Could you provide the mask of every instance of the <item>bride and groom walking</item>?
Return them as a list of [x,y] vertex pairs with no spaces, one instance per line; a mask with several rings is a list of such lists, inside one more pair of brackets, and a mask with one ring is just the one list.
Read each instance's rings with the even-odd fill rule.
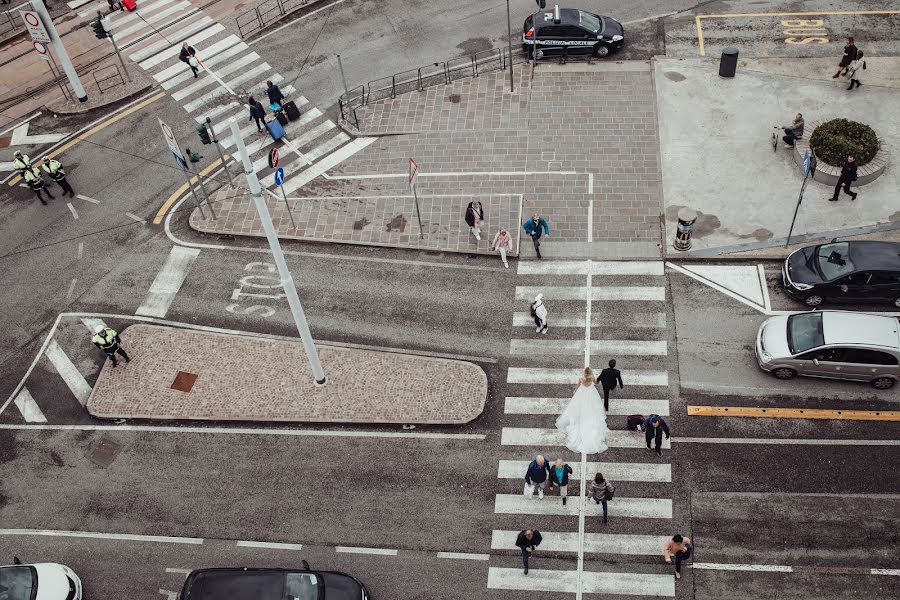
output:
[[601,397],[596,387],[597,379],[589,366],[585,368],[573,397],[556,422],[557,429],[566,434],[566,445],[571,451],[588,454],[605,452],[608,448],[607,441],[609,431],[606,421],[609,391],[614,388],[617,381],[622,388],[621,374],[615,368],[616,360],[611,360],[608,368],[601,372],[600,382],[604,390],[604,398]]

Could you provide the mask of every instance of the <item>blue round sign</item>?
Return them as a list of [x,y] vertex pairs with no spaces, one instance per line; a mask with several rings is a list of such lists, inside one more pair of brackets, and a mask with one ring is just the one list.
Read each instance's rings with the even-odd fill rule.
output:
[[275,171],[274,176],[274,180],[276,185],[280,186],[284,183],[285,173],[283,167],[278,167]]

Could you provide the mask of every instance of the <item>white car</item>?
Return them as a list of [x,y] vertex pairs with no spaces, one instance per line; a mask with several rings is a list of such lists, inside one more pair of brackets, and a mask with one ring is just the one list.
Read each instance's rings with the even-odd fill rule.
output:
[[61,564],[51,563],[19,564],[17,559],[16,564],[7,566],[0,566],[0,600],[82,600],[82,585],[78,576],[69,568]]

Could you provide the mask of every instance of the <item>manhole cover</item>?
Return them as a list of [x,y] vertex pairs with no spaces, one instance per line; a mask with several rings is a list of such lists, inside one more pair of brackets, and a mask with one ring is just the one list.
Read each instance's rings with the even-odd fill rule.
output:
[[101,468],[106,468],[114,461],[117,455],[121,450],[121,445],[104,436],[100,441],[91,454],[90,460]]
[[461,96],[458,94],[451,94],[449,97],[450,102],[453,103],[459,103],[461,100]]
[[171,386],[171,389],[188,393],[191,391],[198,377],[197,374],[179,371],[176,376]]

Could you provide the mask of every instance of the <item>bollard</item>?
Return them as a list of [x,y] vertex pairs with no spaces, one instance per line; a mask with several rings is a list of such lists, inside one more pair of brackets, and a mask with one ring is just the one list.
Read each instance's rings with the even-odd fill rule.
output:
[[687,207],[684,207],[678,210],[678,221],[677,230],[673,245],[676,250],[683,251],[689,250],[692,244],[691,239],[692,230],[695,222],[698,216],[697,212]]
[[722,53],[720,61],[719,76],[725,78],[732,78],[735,76],[739,52],[737,48],[725,48]]

